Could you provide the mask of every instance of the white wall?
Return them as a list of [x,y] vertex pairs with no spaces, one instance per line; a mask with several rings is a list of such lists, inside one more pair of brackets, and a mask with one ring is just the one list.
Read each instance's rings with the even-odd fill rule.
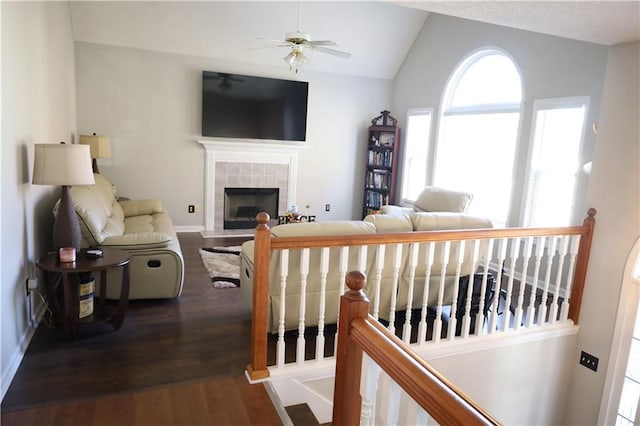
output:
[[[247,64],[226,62],[214,59],[78,42],[75,46],[78,102],[78,129],[81,134],[94,132],[111,136],[112,159],[100,161],[100,171],[117,187],[120,194],[132,198],[156,197],[162,199],[177,227],[203,228],[204,180],[204,148],[195,141],[201,139],[201,74],[203,70],[216,71],[310,81],[306,146],[299,155],[296,203],[302,212],[317,215],[318,220],[359,219],[362,203],[367,130],[371,118],[390,105],[392,81],[304,71],[293,75],[284,64],[277,68],[259,68]],[[188,214],[186,208],[190,203],[201,207],[197,214]],[[325,213],[324,204],[331,204],[331,212]]]
[[59,188],[30,185],[33,163],[34,143],[56,143],[60,141],[72,142],[75,135],[75,86],[73,45],[67,2],[0,2],[2,21],[2,121],[1,250],[0,295],[1,329],[1,389],[3,397],[21,360],[33,330],[28,321],[25,287],[31,264],[32,270],[36,258],[51,249],[52,223],[51,208],[59,193]]
[[580,320],[581,330],[578,337],[575,359],[579,357],[579,351],[584,350],[600,358],[599,371],[595,373],[574,364],[565,420],[565,424],[595,424],[605,379],[614,327],[623,280],[623,274],[628,255],[635,241],[640,235],[640,110],[639,106],[640,94],[640,42],[618,45],[610,49],[599,121],[587,202],[597,210],[593,244],[583,300]]
[[[572,354],[577,337],[568,330],[562,330],[568,334],[527,342],[514,344],[514,339],[498,337],[493,343],[499,346],[466,353],[435,358],[431,357],[428,350],[424,350],[424,358],[436,369],[505,425],[545,425],[562,424],[565,396],[568,388]],[[484,346],[492,344],[485,341]]]
[[[507,52],[519,68],[523,82],[524,107],[522,111],[519,142],[516,154],[518,158],[514,172],[514,206],[510,220],[511,225],[517,224],[520,214],[520,195],[526,169],[525,160],[529,150],[528,140],[530,136],[533,101],[537,99],[574,96],[590,96],[589,124],[597,120],[600,107],[600,101],[606,61],[607,49],[603,46],[446,16],[432,13],[428,18],[423,28],[395,79],[392,105],[397,117],[404,125],[408,108],[434,107],[434,118],[439,114],[442,93],[453,70],[469,53],[488,47],[497,47]],[[580,178],[580,189],[574,222],[581,223],[589,206],[584,203],[586,177],[583,173]],[[583,163],[591,158],[595,135],[587,130],[585,137]],[[437,134],[434,126],[433,138]]]

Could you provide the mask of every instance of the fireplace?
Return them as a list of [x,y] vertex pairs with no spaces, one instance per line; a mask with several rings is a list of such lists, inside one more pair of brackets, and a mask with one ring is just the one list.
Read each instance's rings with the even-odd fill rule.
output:
[[[268,226],[277,225],[278,212],[284,212],[288,206],[295,203],[296,191],[298,151],[304,148],[304,144],[289,143],[283,144],[255,143],[236,141],[212,140],[197,141],[205,147],[204,206],[204,219],[205,225],[202,235],[206,238],[219,236],[252,235],[253,227],[229,229],[225,226],[225,188],[278,188],[278,208],[274,211],[268,211],[272,219]],[[253,207],[254,202],[242,204],[242,207]],[[243,210],[242,215],[249,210]]]
[[256,215],[260,212],[266,212],[273,218],[278,217],[279,192],[279,188],[238,188],[224,187],[224,210],[223,229],[252,229],[257,226]]

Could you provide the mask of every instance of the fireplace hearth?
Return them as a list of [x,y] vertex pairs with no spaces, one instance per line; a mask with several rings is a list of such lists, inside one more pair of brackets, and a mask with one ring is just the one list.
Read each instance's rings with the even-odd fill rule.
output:
[[256,215],[260,212],[266,212],[272,217],[277,217],[278,213],[279,192],[279,188],[240,188],[224,187],[224,210],[223,229],[252,229],[257,226]]

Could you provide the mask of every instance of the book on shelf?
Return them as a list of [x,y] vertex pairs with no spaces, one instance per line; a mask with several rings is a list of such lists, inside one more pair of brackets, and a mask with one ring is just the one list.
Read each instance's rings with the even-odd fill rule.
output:
[[393,163],[393,151],[383,151],[369,150],[369,158],[368,162],[369,166],[373,166],[384,167],[390,168]]

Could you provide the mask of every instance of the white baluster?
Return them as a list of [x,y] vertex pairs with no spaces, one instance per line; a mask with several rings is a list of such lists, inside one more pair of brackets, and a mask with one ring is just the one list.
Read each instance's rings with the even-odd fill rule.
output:
[[363,356],[362,370],[363,370],[360,393],[362,397],[361,416],[360,424],[364,426],[375,425],[373,416],[379,377],[382,370],[365,352]]
[[399,420],[400,404],[401,394],[402,388],[394,381],[392,379],[389,388],[389,393],[387,401],[388,405],[386,421],[385,424],[390,425],[397,425]]
[[476,270],[479,256],[479,252],[480,240],[474,240],[471,258],[470,273],[465,302],[464,311],[464,315],[462,323],[462,337],[464,338],[468,337],[470,332],[471,312],[473,295],[474,281],[474,274]]
[[304,335],[305,329],[306,303],[306,293],[307,279],[309,268],[309,260],[310,248],[302,248],[300,254],[300,291],[299,314],[298,333],[296,357],[296,362],[300,364],[304,363],[305,357],[305,339]]
[[388,329],[393,333],[395,333],[395,314],[397,299],[399,272],[401,264],[402,256],[402,244],[395,244],[393,249],[392,268],[393,273],[392,284],[391,304],[390,308],[389,317],[389,324]]
[[278,333],[276,365],[279,367],[283,367],[285,363],[285,342],[284,338],[285,328],[286,282],[288,271],[289,250],[284,249],[280,251],[280,293],[279,297],[280,301],[279,306],[279,310]]
[[432,266],[434,261],[434,253],[435,243],[431,241],[427,243],[425,257],[425,278],[420,322],[418,329],[418,344],[423,344],[426,339],[427,328],[428,304],[430,288],[430,282]]
[[411,317],[413,300],[413,296],[415,280],[415,270],[417,266],[418,258],[419,246],[416,242],[409,245],[409,260],[408,264],[409,272],[409,284],[407,301],[406,316],[402,336],[403,341],[408,344],[410,343],[411,333]]
[[359,247],[358,268],[359,271],[365,273],[367,268],[366,264],[367,258],[368,248],[367,244]]
[[497,264],[499,269],[497,274],[493,298],[492,305],[493,308],[490,316],[489,329],[489,334],[493,333],[496,329],[498,319],[499,309],[499,305],[501,292],[502,282],[502,269],[506,257],[507,243],[506,245],[507,239],[499,239],[498,254],[498,260]]
[[518,297],[517,304],[515,312],[515,329],[520,329],[522,326],[522,321],[524,312],[523,308],[524,300],[524,295],[526,288],[526,283],[528,275],[528,269],[529,261],[531,256],[533,245],[534,237],[528,237],[525,242],[525,246],[523,254],[523,259],[521,277],[518,293]]
[[546,257],[546,267],[543,291],[542,295],[542,299],[539,307],[537,320],[539,325],[540,325],[546,322],[547,304],[548,291],[550,283],[551,271],[552,264],[556,249],[557,239],[556,237],[551,237],[551,245]]
[[554,324],[557,320],[558,307],[558,300],[560,292],[562,285],[562,277],[564,265],[565,257],[567,253],[569,244],[569,236],[563,236],[558,238],[562,239],[561,246],[558,261],[555,283],[555,289],[552,303],[550,309],[549,318],[550,316],[550,323]]
[[462,240],[458,242],[458,255],[456,261],[456,267],[455,278],[453,284],[453,296],[451,306],[449,324],[447,336],[449,341],[453,341],[455,337],[457,325],[458,309],[457,302],[459,294],[459,286],[462,264],[463,264],[466,241]]
[[478,311],[476,315],[475,333],[477,336],[481,335],[485,320],[485,303],[490,263],[492,257],[494,242],[491,238],[488,242],[483,258],[483,274],[482,278]]
[[513,287],[514,278],[516,270],[516,263],[521,247],[521,237],[516,237],[512,242],[509,266],[509,276],[507,285],[505,305],[503,316],[502,331],[506,331],[509,327],[511,319],[511,303]]
[[[339,295],[342,296],[345,291],[346,281],[346,277],[348,265],[349,251],[349,246],[343,246],[340,248],[339,265],[338,264],[339,272]],[[334,354],[337,353],[338,344],[338,340],[337,325],[336,327],[336,332],[334,335]],[[337,307],[338,308],[335,312],[339,312],[340,302],[340,298],[338,298]],[[339,324],[339,319],[337,319],[336,323]]]
[[[380,299],[382,272],[384,267],[385,255],[385,245],[378,245],[376,249],[375,269],[373,279],[374,291],[373,316],[377,321],[379,317]],[[370,282],[368,282],[368,286],[373,284]]]
[[433,341],[438,342],[440,341],[442,328],[442,314],[444,290],[446,274],[446,268],[449,262],[450,248],[451,241],[445,241],[442,245],[442,254],[441,271],[439,285],[438,300],[436,308],[436,317],[434,322]]
[[327,246],[321,249],[320,268],[320,291],[318,327],[318,333],[316,339],[316,354],[315,358],[317,362],[324,358],[324,352],[325,338],[324,333],[326,301],[326,287],[329,264],[329,258],[330,250]]
[[538,284],[539,274],[541,264],[542,256],[543,256],[546,237],[542,236],[538,239],[535,252],[534,270],[531,287],[531,291],[529,304],[527,308],[526,319],[526,324],[527,328],[531,328],[534,323],[535,315],[535,305],[536,301]]
[[581,237],[580,235],[573,235],[570,253],[568,272],[567,283],[566,297],[562,304],[561,312],[560,317],[562,321],[566,321],[568,317],[568,314],[572,292],[575,269],[575,262],[579,248],[580,241]]

